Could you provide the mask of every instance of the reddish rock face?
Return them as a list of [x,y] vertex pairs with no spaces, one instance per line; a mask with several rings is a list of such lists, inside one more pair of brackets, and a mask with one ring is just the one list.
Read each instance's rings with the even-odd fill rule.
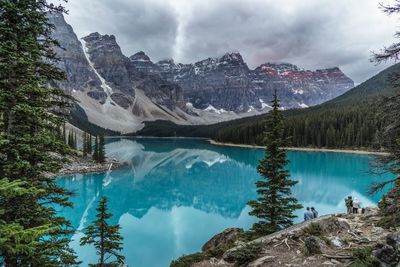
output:
[[240,54],[236,52],[226,54],[219,58],[210,58],[191,64],[177,64],[172,60],[164,60],[156,63],[153,69],[157,68],[162,77],[169,81],[178,83],[183,89],[185,98],[197,108],[203,109],[211,105],[215,108],[238,112],[245,112],[252,108],[263,109],[263,103],[269,103],[276,88],[283,108],[297,108],[319,104],[342,94],[354,86],[354,82],[337,68],[312,71],[299,69],[296,65],[285,63],[265,63],[253,70],[249,69]]

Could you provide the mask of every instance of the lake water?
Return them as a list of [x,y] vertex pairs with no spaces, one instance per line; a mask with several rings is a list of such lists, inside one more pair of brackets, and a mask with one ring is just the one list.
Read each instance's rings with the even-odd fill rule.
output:
[[[130,163],[123,168],[105,173],[67,176],[58,178],[59,184],[75,192],[76,196],[72,198],[75,208],[61,211],[72,223],[77,231],[70,242],[85,266],[89,263],[95,263],[97,258],[92,247],[79,247],[80,231],[94,219],[97,202],[101,196],[107,196],[109,200],[109,209],[114,215],[112,222],[120,224],[124,242],[124,252],[126,263],[131,267],[167,267],[173,258],[200,250],[201,246],[212,236],[228,227],[241,227],[248,229],[255,220],[248,215],[247,201],[256,198],[255,182],[259,177],[256,171],[256,167],[264,152],[260,149],[214,146],[205,140],[191,139],[113,139],[107,139],[106,152],[108,156]],[[363,206],[375,205],[383,193],[371,196],[366,193],[370,184],[384,178],[368,173],[370,156],[365,155],[325,152],[289,152],[288,156],[291,161],[289,168],[292,178],[300,182],[293,188],[294,195],[303,206],[315,206],[320,215],[345,211],[344,198],[351,195],[360,199]],[[304,210],[297,212],[300,221]]]

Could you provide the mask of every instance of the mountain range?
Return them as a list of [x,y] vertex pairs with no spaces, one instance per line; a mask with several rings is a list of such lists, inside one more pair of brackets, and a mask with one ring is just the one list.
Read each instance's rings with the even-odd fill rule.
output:
[[102,35],[96,32],[79,39],[72,28],[65,20],[62,14],[52,13],[49,21],[55,25],[53,36],[62,46],[55,50],[60,60],[56,64],[67,73],[67,79],[58,84],[65,92],[72,95],[77,101],[75,120],[85,120],[90,124],[121,133],[132,133],[141,130],[146,122],[163,120],[178,125],[204,125],[266,113],[271,108],[268,104],[275,89],[284,109],[303,108],[319,104],[341,95],[354,87],[354,82],[337,67],[313,71],[305,70],[288,63],[266,63],[250,70],[239,52],[230,52],[216,58],[208,58],[192,64],[175,63],[171,58],[154,63],[143,51],[128,57],[123,54],[114,35]]

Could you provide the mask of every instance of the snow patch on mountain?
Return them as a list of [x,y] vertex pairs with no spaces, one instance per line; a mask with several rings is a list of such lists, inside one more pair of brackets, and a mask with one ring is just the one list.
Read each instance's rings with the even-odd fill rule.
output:
[[261,104],[261,108],[263,109],[267,108],[271,108],[273,107],[267,104],[260,98],[259,101]]
[[299,106],[302,108],[308,108],[309,106],[303,103],[299,103]]
[[294,89],[291,91],[295,94],[300,94],[300,95],[304,94],[304,91],[301,89]]
[[214,112],[218,114],[224,113],[228,112],[226,110],[222,109],[217,109],[213,106],[212,106],[210,103],[208,107],[203,110],[207,111]]
[[94,66],[94,65],[90,59],[90,57],[88,53],[88,48],[87,50],[86,42],[82,39],[78,40],[81,42],[83,51],[87,61],[94,72],[100,80],[101,82],[101,86],[108,97],[107,98],[109,103],[109,98],[113,92],[113,89],[109,86],[107,84],[105,80],[98,72]]

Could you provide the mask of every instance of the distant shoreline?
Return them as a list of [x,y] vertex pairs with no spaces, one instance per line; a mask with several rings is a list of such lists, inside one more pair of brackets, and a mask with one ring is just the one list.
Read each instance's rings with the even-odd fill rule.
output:
[[[291,151],[322,152],[326,152],[347,153],[353,154],[372,155],[385,156],[389,154],[385,152],[372,151],[362,150],[340,149],[315,148],[290,147],[285,148]],[[264,148],[263,146],[253,145],[239,144],[227,143],[219,142],[209,139],[208,138],[208,142],[213,145],[224,146],[234,147],[251,148]]]
[[144,136],[126,135],[119,135],[117,136],[107,136],[105,137],[109,139],[118,138],[127,138],[146,139],[194,139],[205,140],[209,140],[208,138],[204,137],[194,137],[176,136],[168,136],[164,137],[152,136]]

